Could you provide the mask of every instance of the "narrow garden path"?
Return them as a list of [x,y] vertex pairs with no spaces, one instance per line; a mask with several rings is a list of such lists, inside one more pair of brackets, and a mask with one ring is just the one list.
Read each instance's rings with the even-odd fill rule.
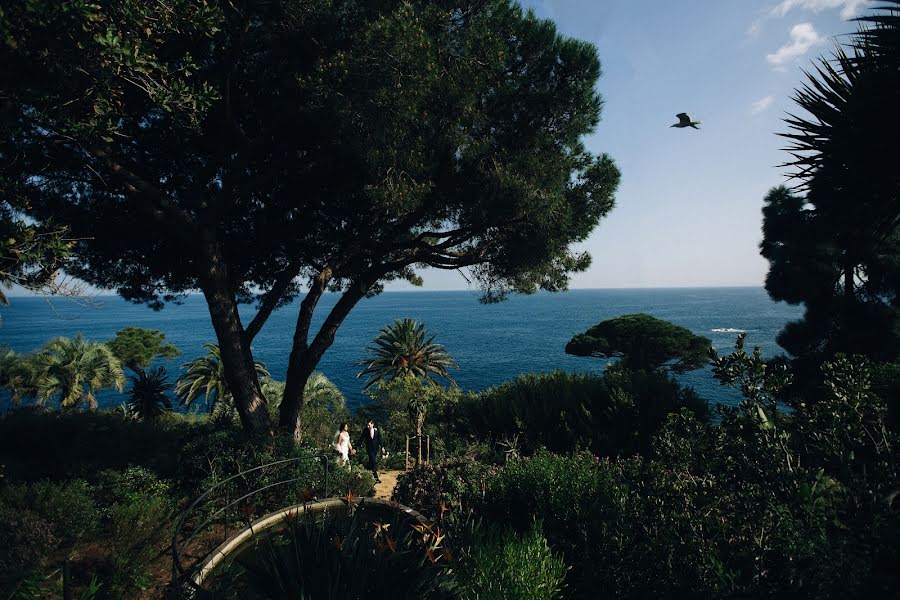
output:
[[390,500],[397,481],[397,477],[404,471],[400,470],[387,470],[379,472],[381,483],[376,483],[375,488],[375,497]]

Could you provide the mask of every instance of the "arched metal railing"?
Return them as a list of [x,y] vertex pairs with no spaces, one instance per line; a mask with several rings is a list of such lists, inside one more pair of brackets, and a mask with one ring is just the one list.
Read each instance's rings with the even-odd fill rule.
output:
[[[249,506],[249,500],[266,491],[306,479],[309,475],[308,470],[297,476],[289,476],[248,491],[237,492],[232,500],[233,482],[257,473],[272,471],[290,471],[301,463],[320,463],[323,474],[321,495],[316,494],[317,489],[308,490],[308,496],[297,499],[305,502],[316,497],[325,498],[329,496],[329,470],[333,459],[323,454],[311,454],[303,456],[276,461],[244,470],[218,482],[197,498],[183,511],[178,519],[172,538],[171,548],[172,558],[172,582],[175,587],[192,584],[191,574],[194,569],[210,552],[205,550],[192,564],[185,565],[183,559],[192,542],[215,525],[222,524],[222,535],[214,538],[220,543],[228,539],[231,515],[236,506],[242,508]],[[264,511],[278,508],[277,506],[264,507]],[[193,521],[203,519],[201,524],[194,526]],[[212,508],[216,508],[210,514],[205,513]],[[243,516],[249,520],[249,514]]]

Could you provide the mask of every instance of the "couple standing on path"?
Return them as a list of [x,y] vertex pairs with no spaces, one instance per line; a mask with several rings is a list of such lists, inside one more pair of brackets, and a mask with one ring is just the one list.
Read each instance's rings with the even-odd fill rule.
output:
[[[368,457],[368,467],[371,471],[374,477],[375,483],[381,483],[377,471],[377,460],[381,450],[381,437],[380,430],[376,428],[373,420],[368,418],[363,435],[363,443],[366,449]],[[339,455],[338,463],[342,466],[347,466],[349,469],[351,455],[355,455],[356,451],[350,441],[349,426],[346,422],[341,424],[340,429],[335,438],[334,448]]]

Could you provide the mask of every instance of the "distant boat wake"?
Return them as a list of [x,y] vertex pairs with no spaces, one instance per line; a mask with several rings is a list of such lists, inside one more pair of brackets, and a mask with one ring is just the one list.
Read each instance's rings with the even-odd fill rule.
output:
[[718,333],[746,333],[748,330],[733,328],[714,328],[710,331]]

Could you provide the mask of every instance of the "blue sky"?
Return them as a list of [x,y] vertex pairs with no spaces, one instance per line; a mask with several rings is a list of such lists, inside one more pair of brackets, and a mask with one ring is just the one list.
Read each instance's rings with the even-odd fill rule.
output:
[[[642,0],[528,0],[539,17],[553,19],[561,32],[596,44],[604,73],[597,85],[605,103],[599,128],[586,140],[589,150],[611,154],[623,174],[614,209],[582,246],[594,259],[589,271],[573,276],[572,288],[762,286],[768,264],[759,255],[762,200],[769,188],[785,182],[786,171],[776,166],[788,158],[776,133],[786,131],[782,120],[787,110],[795,110],[789,95],[803,82],[801,67],[809,68],[813,59],[829,53],[837,40],[856,30],[857,24],[847,21],[875,3],[865,0]],[[457,272],[424,271],[425,290],[466,289],[467,283]],[[700,130],[669,128],[680,111],[703,121]],[[412,289],[406,282],[389,284],[388,290]]]
[[[553,19],[561,32],[596,44],[604,72],[598,86],[605,103],[600,124],[587,143],[591,151],[610,153],[623,173],[615,208],[583,245],[594,257],[592,268],[573,277],[572,288],[712,286],[762,286],[768,264],[759,255],[762,199],[770,188],[785,182],[786,171],[776,166],[788,158],[776,133],[786,131],[781,119],[794,107],[789,95],[804,80],[800,69],[809,67],[813,58],[829,53],[835,42],[858,27],[847,19],[857,16],[873,3],[857,0],[687,0],[533,0],[527,3],[541,17]],[[425,272],[425,289],[464,289],[467,283],[456,273]],[[703,121],[700,131],[669,128],[682,110]],[[409,288],[398,284],[388,289]]]

